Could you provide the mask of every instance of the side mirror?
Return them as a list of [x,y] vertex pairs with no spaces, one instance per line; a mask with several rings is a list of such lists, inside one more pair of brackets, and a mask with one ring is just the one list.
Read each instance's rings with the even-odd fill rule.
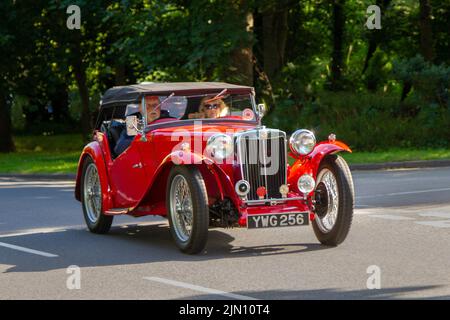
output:
[[126,119],[126,123],[127,135],[130,136],[135,136],[139,133],[138,122],[137,116],[127,116]]
[[264,104],[259,104],[258,103],[257,108],[258,115],[260,119],[263,118],[267,111],[266,105]]
[[143,128],[144,128],[144,124],[143,120],[139,120],[136,116],[127,116],[126,119],[126,125],[127,135],[130,136],[136,136],[137,134],[141,134],[140,142],[141,141],[146,142],[147,140],[145,132]]

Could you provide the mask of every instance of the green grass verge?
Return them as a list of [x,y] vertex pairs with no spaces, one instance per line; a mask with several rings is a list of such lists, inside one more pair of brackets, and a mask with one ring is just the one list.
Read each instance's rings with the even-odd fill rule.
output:
[[450,149],[424,149],[420,150],[414,149],[393,149],[385,151],[369,152],[364,152],[342,153],[343,157],[351,164],[383,163],[384,162],[409,161],[424,160],[439,160],[450,159]]
[[72,151],[76,151],[81,152],[84,144],[80,134],[68,134],[66,135],[42,136],[18,136],[14,137],[14,141],[16,148],[17,152],[51,152],[49,153],[58,152],[62,152],[66,153]]
[[[371,164],[389,162],[414,161],[421,160],[450,160],[450,149],[425,149],[421,150],[415,149],[391,149],[391,150],[371,152],[356,152],[350,153],[344,152],[339,154],[350,164]],[[295,160],[289,157],[289,163],[293,164]]]
[[[65,174],[75,173],[77,168],[78,161],[83,145],[80,135],[61,135],[57,136],[23,136],[15,137],[15,141],[17,152],[8,154],[0,154],[0,173],[22,173],[26,174],[37,173],[61,173]],[[430,160],[450,159],[450,149],[390,149],[392,150],[373,152],[366,152],[342,153],[342,156],[351,164],[358,164],[379,163],[397,161]],[[290,159],[291,164],[294,159]]]
[[0,154],[0,173],[19,173],[23,174],[40,173],[76,173],[78,161],[81,151],[74,152],[57,152],[53,153],[43,152],[22,152],[6,154]]
[[26,174],[37,173],[75,173],[79,157],[84,144],[79,134],[71,134],[67,135],[43,136],[19,136],[13,137],[17,152],[8,154],[0,154],[0,173],[22,173]]

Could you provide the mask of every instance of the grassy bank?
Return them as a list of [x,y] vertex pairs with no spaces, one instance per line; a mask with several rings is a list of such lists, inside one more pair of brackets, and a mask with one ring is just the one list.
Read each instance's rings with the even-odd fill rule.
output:
[[83,146],[83,142],[80,135],[76,134],[68,135],[42,136],[16,136],[14,140],[17,152],[8,154],[0,154],[0,173],[72,173],[76,172],[77,164]]
[[[0,173],[23,173],[27,174],[36,173],[75,173],[80,154],[83,147],[83,143],[79,135],[60,135],[58,136],[21,136],[15,138],[17,152],[9,154],[0,154]],[[384,151],[370,152],[355,152],[351,154],[343,153],[344,158],[351,164],[368,163],[378,163],[396,161],[431,160],[450,159],[450,149],[392,149]]]

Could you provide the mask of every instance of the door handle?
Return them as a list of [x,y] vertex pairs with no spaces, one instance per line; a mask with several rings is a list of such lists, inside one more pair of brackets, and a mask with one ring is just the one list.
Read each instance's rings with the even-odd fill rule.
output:
[[131,167],[134,168],[136,169],[137,168],[142,168],[143,167],[142,163],[139,163],[135,164]]

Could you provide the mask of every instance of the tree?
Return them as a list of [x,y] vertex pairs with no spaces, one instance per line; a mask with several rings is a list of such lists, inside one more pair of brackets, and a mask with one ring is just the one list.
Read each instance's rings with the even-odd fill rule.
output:
[[431,22],[431,5],[429,0],[420,0],[419,26],[420,32],[420,51],[425,60],[429,61],[433,61],[434,57],[434,43]]
[[333,40],[331,66],[331,90],[337,91],[342,89],[342,81],[343,59],[343,47],[344,37],[345,17],[344,8],[345,0],[334,0],[332,6],[333,15],[332,16],[332,30]]
[[[369,65],[369,62],[379,45],[386,37],[386,27],[381,29],[377,29],[369,30],[368,40],[368,44],[367,53],[365,59],[362,73],[365,73]],[[381,10],[382,15],[390,4],[391,0],[377,0],[376,4]]]
[[[108,1],[97,0],[93,1],[81,0],[76,1],[66,0],[51,0],[49,4],[40,7],[40,16],[39,31],[41,36],[40,41],[50,44],[49,48],[40,52],[51,63],[56,64],[57,72],[64,78],[75,83],[81,102],[81,109],[80,126],[84,140],[88,142],[92,129],[93,120],[91,116],[91,88],[98,88],[98,69],[104,58],[104,38],[100,36],[107,31],[107,26],[101,23],[106,11]],[[74,4],[79,6],[81,10],[81,24],[80,29],[67,29],[66,22],[69,16],[65,11],[69,6]]]
[[35,35],[33,28],[34,20],[28,9],[30,5],[30,1],[21,1],[5,0],[0,2],[0,12],[9,14],[3,15],[0,21],[0,55],[2,63],[0,65],[0,152],[10,152],[15,150],[12,136],[11,115],[10,110],[12,99],[18,86],[20,81],[27,77],[28,71],[27,69],[28,61],[32,55],[33,49],[33,39]]
[[[419,44],[419,51],[426,61],[433,61],[434,57],[434,44],[431,25],[431,11],[432,9],[429,0],[419,0],[419,33],[420,37]],[[401,97],[401,101],[405,100],[412,88],[413,84],[409,81],[405,81],[404,84]]]
[[273,2],[271,1],[261,8],[262,12],[262,32],[263,54],[263,62],[264,70],[269,78],[273,78],[281,69],[285,62],[285,56],[288,31],[288,12],[289,8],[288,1],[281,1]]

